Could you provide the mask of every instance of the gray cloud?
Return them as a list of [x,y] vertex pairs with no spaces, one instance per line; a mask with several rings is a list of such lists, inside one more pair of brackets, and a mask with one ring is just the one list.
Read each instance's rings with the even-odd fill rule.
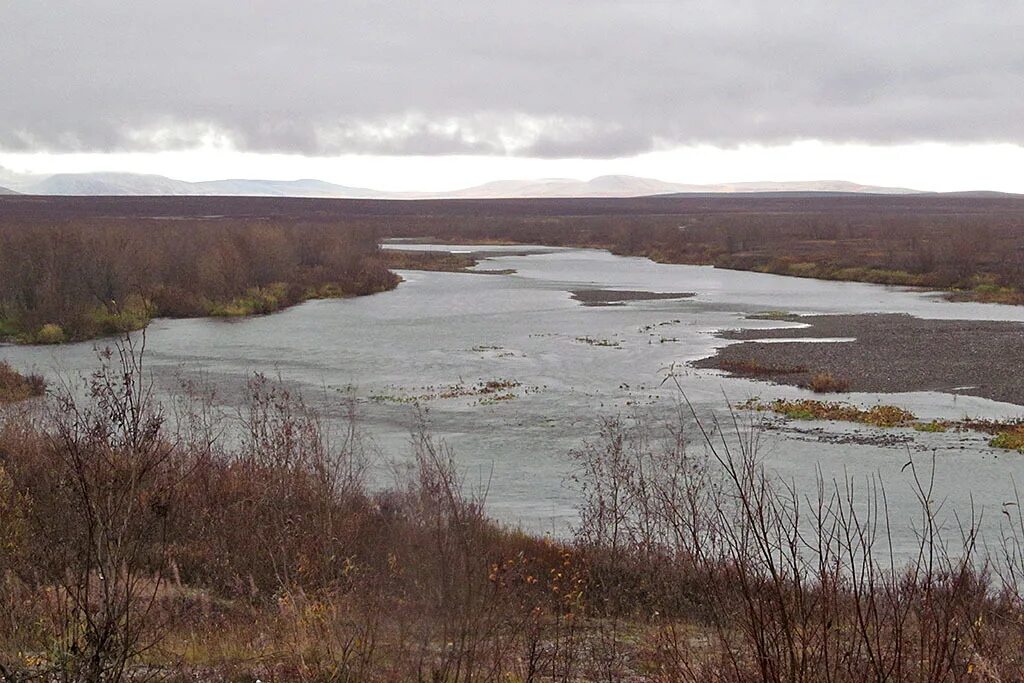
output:
[[833,3],[795,0],[640,1],[584,0],[387,0],[314,0],[229,2],[225,0],[11,0],[0,5],[0,150],[147,150],[191,147],[204,140],[221,139],[247,150],[330,154],[353,152],[392,154],[501,154],[602,157],[624,155],[681,143],[778,143],[803,138],[886,143],[923,140],[1024,142],[1024,49],[1024,3],[1002,0]]

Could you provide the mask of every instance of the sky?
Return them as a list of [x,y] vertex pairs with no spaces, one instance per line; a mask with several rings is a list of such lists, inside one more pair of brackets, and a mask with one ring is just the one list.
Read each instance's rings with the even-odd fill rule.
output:
[[192,181],[228,177],[319,178],[354,186],[399,190],[442,190],[504,178],[569,177],[628,174],[689,183],[830,179],[935,190],[986,189],[1024,192],[1024,49],[1024,3],[1000,0],[835,3],[810,0],[623,1],[591,0],[275,1],[167,0],[3,0],[0,11],[0,166],[9,171],[37,173],[112,171],[156,173]]

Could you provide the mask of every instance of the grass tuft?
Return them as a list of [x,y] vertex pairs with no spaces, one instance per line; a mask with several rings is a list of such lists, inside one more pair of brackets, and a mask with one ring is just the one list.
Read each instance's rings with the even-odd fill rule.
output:
[[992,447],[1016,451],[1024,453],[1024,427],[1019,426],[1012,430],[997,433],[989,442]]

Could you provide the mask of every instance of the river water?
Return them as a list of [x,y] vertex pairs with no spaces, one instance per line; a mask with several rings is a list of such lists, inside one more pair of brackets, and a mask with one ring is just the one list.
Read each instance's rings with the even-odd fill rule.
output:
[[[221,406],[230,412],[247,377],[254,371],[278,374],[328,415],[341,415],[342,395],[354,394],[372,438],[389,458],[406,458],[417,396],[433,433],[451,446],[470,484],[487,485],[490,515],[531,530],[564,534],[575,519],[576,494],[566,480],[572,469],[568,452],[594,433],[601,416],[645,414],[655,421],[668,417],[681,398],[674,382],[662,383],[670,371],[702,420],[727,416],[727,403],[759,398],[812,396],[804,390],[733,378],[685,366],[729,342],[713,336],[716,330],[740,327],[768,328],[787,324],[745,317],[770,310],[806,313],[902,312],[926,318],[1024,320],[1024,307],[947,302],[929,293],[866,284],[829,282],[693,266],[657,264],[643,258],[619,257],[600,250],[541,248],[525,255],[522,248],[489,248],[478,270],[515,270],[512,274],[400,272],[405,281],[394,291],[355,299],[313,301],[273,315],[239,320],[156,320],[147,332],[147,364],[165,391],[174,392],[180,377],[216,385]],[[893,519],[910,519],[916,509],[907,461],[937,461],[935,500],[963,516],[970,505],[983,509],[994,536],[1001,504],[1013,497],[1013,478],[1024,478],[1024,455],[989,448],[984,437],[974,434],[929,434],[819,422],[781,424],[763,433],[761,456],[780,475],[811,494],[818,471],[825,479],[877,477],[885,484]],[[922,417],[1008,417],[1022,415],[1019,407],[971,397],[932,393],[887,395],[847,394],[836,398],[866,404],[881,402],[902,405]],[[2,347],[0,354],[20,369],[37,369],[52,378],[78,376],[96,366],[94,342],[56,347]],[[695,293],[694,298],[627,302],[617,306],[585,306],[571,298],[570,291],[584,288]],[[439,398],[452,387],[502,380],[519,384],[495,393]],[[909,547],[913,532],[908,528],[896,539]],[[420,246],[466,252],[476,248]],[[381,480],[389,468],[382,464],[374,471]]]

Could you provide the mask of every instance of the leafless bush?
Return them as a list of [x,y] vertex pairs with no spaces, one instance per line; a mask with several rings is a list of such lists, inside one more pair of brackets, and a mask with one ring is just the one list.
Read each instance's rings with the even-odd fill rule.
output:
[[159,438],[163,417],[151,401],[151,387],[143,380],[141,348],[130,338],[101,353],[101,366],[87,382],[88,405],[80,404],[70,387],[58,392],[48,422],[50,429],[45,439],[31,439],[23,432],[20,452],[7,454],[23,500],[18,528],[25,529],[18,569],[30,568],[17,583],[27,591],[33,586],[47,589],[32,601],[55,638],[45,668],[47,677],[64,680],[121,680],[129,664],[159,641],[165,616],[157,608],[167,571],[167,547],[164,542],[175,513],[177,489],[184,473],[175,449]]
[[[953,545],[942,535],[931,470],[913,461],[908,464],[921,512],[915,523],[918,545],[907,561],[894,552],[884,487],[877,481],[819,481],[816,492],[802,492],[769,474],[757,457],[756,436],[733,425],[730,439],[717,424],[702,433],[703,454],[696,458],[681,448],[652,448],[644,423],[628,426],[618,419],[605,422],[598,439],[579,452],[584,500],[577,540],[602,562],[590,568],[594,591],[625,603],[605,602],[610,618],[632,614],[626,605],[641,605],[662,624],[656,643],[667,680],[767,681],[962,680],[991,648],[978,638],[978,625],[1000,612],[976,552],[977,520],[965,520]],[[1009,652],[985,660],[994,671]],[[1007,632],[1019,639],[1019,627]],[[614,639],[607,646],[622,648]]]

